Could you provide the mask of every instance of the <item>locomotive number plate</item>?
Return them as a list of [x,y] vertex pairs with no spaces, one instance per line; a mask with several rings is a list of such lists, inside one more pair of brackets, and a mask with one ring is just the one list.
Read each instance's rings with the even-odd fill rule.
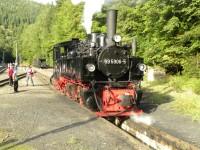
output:
[[104,64],[108,65],[106,64],[120,64],[118,65],[125,64],[123,65],[127,64],[127,60],[125,59],[105,59],[103,60]]

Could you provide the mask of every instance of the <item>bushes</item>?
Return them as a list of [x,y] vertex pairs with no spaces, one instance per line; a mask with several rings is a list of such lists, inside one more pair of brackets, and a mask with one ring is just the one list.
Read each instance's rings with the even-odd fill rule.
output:
[[173,89],[177,92],[178,92],[182,91],[182,87],[184,83],[183,80],[182,81],[180,77],[171,77],[170,80],[169,84],[172,88],[173,86]]
[[185,63],[183,64],[184,68],[184,74],[189,77],[192,78],[190,77],[195,78],[200,78],[200,57],[198,53],[195,57],[191,57],[187,58]]
[[200,95],[200,79],[194,78],[193,78],[189,80],[187,87],[192,89],[192,91],[196,94]]
[[[149,86],[151,86],[163,85],[173,88],[174,91],[179,92],[190,90],[191,90],[196,94],[200,95],[200,78],[197,78],[191,77],[187,75],[184,76],[167,76],[160,78],[156,79],[155,81],[149,82],[148,83]],[[146,81],[146,78],[145,79]]]
[[196,78],[192,78],[185,76],[172,76],[171,78],[170,76],[169,82],[169,86],[172,87],[173,87],[173,89],[177,92],[185,91],[190,90],[191,90],[196,94],[200,95],[200,79]]

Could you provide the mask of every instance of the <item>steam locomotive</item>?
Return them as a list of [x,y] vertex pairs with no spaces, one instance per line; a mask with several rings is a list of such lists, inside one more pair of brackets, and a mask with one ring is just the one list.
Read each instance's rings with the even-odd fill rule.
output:
[[87,40],[83,41],[75,39],[56,44],[53,49],[54,71],[52,82],[57,89],[61,91],[69,97],[92,110],[95,111],[98,116],[107,117],[111,116],[122,117],[130,116],[134,112],[138,112],[138,107],[142,94],[140,87],[140,82],[143,78],[143,74],[145,69],[142,58],[133,56],[131,54],[131,48],[126,45],[122,46],[120,36],[116,34],[117,10],[109,10],[107,13],[107,34],[92,33]]

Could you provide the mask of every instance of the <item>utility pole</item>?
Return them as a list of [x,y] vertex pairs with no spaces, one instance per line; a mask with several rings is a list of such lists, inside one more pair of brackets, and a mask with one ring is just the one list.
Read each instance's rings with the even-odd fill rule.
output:
[[15,62],[17,66],[18,64],[18,46],[16,41],[16,59]]
[[136,38],[135,36],[132,40],[132,56],[136,56],[137,43]]
[[3,65],[5,62],[5,52],[3,50],[2,62]]

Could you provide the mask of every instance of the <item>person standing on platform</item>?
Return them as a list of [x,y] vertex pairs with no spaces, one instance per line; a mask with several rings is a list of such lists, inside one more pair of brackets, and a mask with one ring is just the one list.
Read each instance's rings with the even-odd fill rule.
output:
[[13,76],[12,74],[14,88],[14,92],[18,92],[18,83],[17,70],[17,66],[14,67]]
[[34,73],[32,68],[30,64],[26,71],[26,75],[27,73],[26,77],[27,75],[26,86],[28,86],[29,78],[31,81],[33,86],[34,86],[33,77],[33,75]]
[[7,71],[9,79],[9,85],[12,86],[13,84],[13,70],[14,72],[12,64],[8,64],[8,70]]

